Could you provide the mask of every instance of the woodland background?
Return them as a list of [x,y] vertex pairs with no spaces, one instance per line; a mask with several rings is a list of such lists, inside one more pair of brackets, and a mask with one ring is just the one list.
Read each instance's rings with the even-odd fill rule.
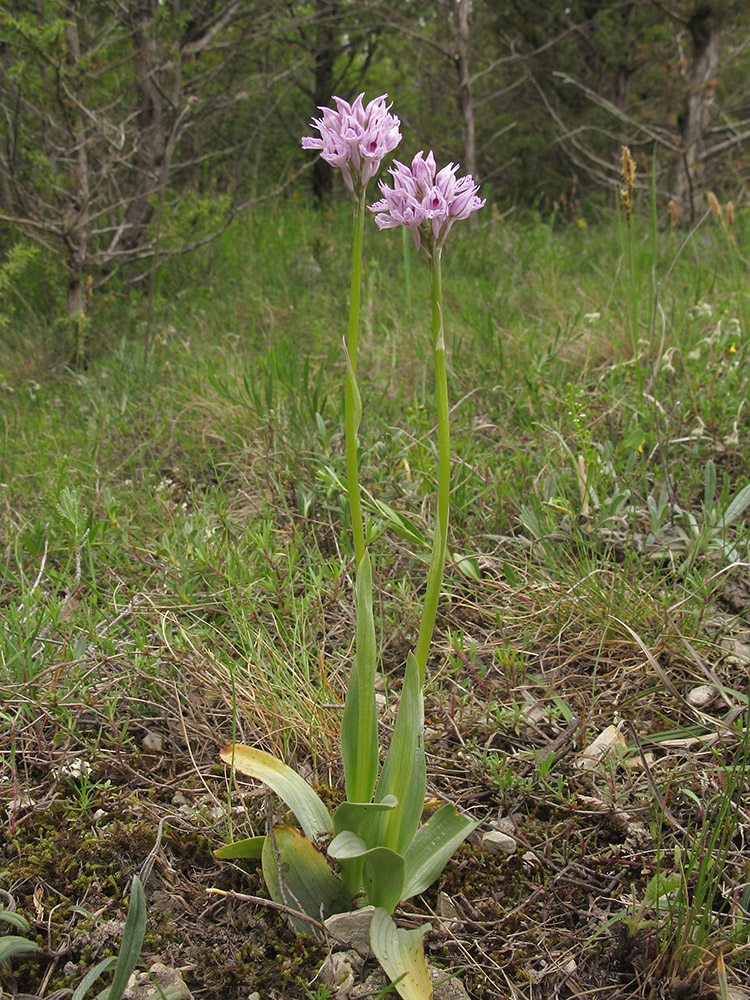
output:
[[418,148],[433,148],[441,161],[456,160],[479,180],[499,212],[530,205],[543,213],[590,221],[604,205],[611,210],[623,143],[632,148],[645,186],[654,172],[660,207],[676,222],[689,224],[705,211],[707,190],[740,202],[747,198],[750,126],[750,12],[742,0],[572,0],[568,3],[529,0],[116,0],[17,0],[0,8],[0,293],[11,300],[0,307],[6,331],[22,304],[31,261],[46,268],[33,293],[36,306],[46,315],[81,317],[100,288],[127,294],[153,286],[158,259],[184,253],[215,237],[238,212],[263,200],[301,195],[323,205],[345,193],[327,165],[303,153],[298,144],[318,106],[332,97],[388,92],[403,123],[404,140],[397,155],[409,159]]
[[[149,915],[139,965],[180,969],[194,998],[324,1000],[333,994],[318,976],[326,952],[265,905],[260,872],[217,861],[216,848],[263,831],[274,809],[245,783],[231,780],[217,753],[229,741],[265,748],[336,798],[342,783],[338,737],[354,632],[353,557],[345,492],[341,407],[352,234],[349,198],[340,178],[300,145],[319,104],[388,92],[402,123],[401,161],[424,148],[476,175],[488,206],[452,231],[445,255],[445,309],[453,454],[449,555],[424,701],[430,804],[447,799],[483,824],[429,891],[401,912],[407,921],[434,925],[427,944],[434,963],[481,1000],[747,1000],[750,977],[750,557],[750,298],[750,4],[743,0],[147,0],[0,0],[0,931],[21,927],[38,950],[0,961],[0,994],[19,1000],[63,1000],[121,946],[131,875],[141,872]],[[418,633],[433,527],[436,458],[427,265],[406,232],[377,232],[369,219],[361,297],[360,464],[375,581],[384,728],[391,726],[406,658]],[[621,152],[626,143],[637,160],[635,207],[625,219]],[[517,851],[491,855],[480,837],[494,826]]]

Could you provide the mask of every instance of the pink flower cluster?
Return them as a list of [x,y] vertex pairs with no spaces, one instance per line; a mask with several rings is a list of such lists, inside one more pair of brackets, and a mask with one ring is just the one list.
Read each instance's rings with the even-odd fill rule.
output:
[[450,163],[437,172],[434,156],[431,151],[425,156],[421,150],[415,156],[410,167],[395,160],[390,172],[393,177],[393,188],[380,181],[381,200],[370,206],[370,211],[377,213],[374,220],[380,229],[404,226],[413,231],[418,249],[423,238],[430,244],[433,240],[438,248],[442,247],[449,231],[455,221],[467,218],[485,204],[485,200],[478,197],[478,187],[470,174],[456,180],[457,164]]
[[386,104],[387,95],[382,95],[363,106],[364,94],[360,94],[351,105],[339,97],[333,97],[337,110],[321,106],[322,118],[313,120],[310,126],[319,130],[321,137],[303,137],[302,148],[320,150],[322,158],[328,163],[341,169],[344,181],[351,192],[357,187],[364,187],[376,172],[384,156],[394,150],[401,139],[399,118],[389,112],[390,106]]

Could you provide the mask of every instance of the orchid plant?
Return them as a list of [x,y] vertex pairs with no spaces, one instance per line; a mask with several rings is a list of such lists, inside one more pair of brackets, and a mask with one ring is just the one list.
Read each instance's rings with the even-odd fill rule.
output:
[[[441,254],[451,227],[485,205],[471,176],[457,177],[458,165],[450,163],[437,172],[433,153],[418,152],[409,166],[394,160],[392,186],[380,181],[381,199],[369,207],[379,228],[407,227],[430,260],[432,335],[438,438],[437,508],[425,601],[415,650],[409,654],[391,742],[381,766],[375,693],[377,654],[372,595],[372,572],[363,520],[357,458],[357,435],[363,411],[357,380],[359,309],[367,187],[384,159],[401,142],[400,123],[382,95],[365,105],[360,94],[352,104],[334,96],[335,109],[321,108],[322,117],[312,122],[320,136],[302,138],[302,148],[318,150],[323,159],[340,169],[354,202],[353,246],[348,337],[343,342],[346,361],[345,410],[347,485],[354,548],[356,629],[354,660],[348,680],[340,737],[347,796],[332,815],[315,791],[289,766],[260,749],[234,744],[221,750],[221,759],[239,772],[263,782],[279,796],[295,816],[301,828],[278,824],[266,835],[230,844],[216,852],[219,858],[259,858],[268,890],[274,902],[286,906],[295,929],[316,934],[322,918],[369,903],[375,907],[370,927],[371,948],[404,1000],[427,1000],[433,992],[421,942],[424,931],[398,929],[391,916],[398,903],[424,891],[436,880],[456,848],[479,825],[446,803],[422,823],[426,781],[423,691],[446,555],[450,489],[450,432],[442,301]],[[327,855],[338,864],[335,872],[323,852],[327,843]]]

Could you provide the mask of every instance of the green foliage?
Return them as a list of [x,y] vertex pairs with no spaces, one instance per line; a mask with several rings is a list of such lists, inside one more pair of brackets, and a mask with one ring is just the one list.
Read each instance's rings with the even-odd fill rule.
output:
[[[204,692],[237,690],[237,716],[277,757],[305,760],[320,775],[335,758],[341,694],[349,667],[352,591],[340,560],[349,552],[338,485],[325,471],[342,468],[339,390],[344,361],[328,345],[342,309],[333,285],[342,270],[349,211],[321,217],[323,247],[315,245],[313,213],[291,200],[237,221],[210,253],[195,258],[196,272],[178,299],[169,261],[153,321],[159,340],[152,368],[141,368],[138,302],[113,301],[104,326],[113,348],[85,371],[30,378],[15,356],[3,353],[0,480],[1,722],[11,736],[42,717],[41,739],[61,738],[93,717],[125,745],[122,690],[138,689],[138,717],[160,708],[175,678]],[[617,709],[647,735],[669,729],[679,740],[695,734],[678,728],[679,706],[648,673],[642,652],[622,629],[613,636],[612,614],[636,628],[683,693],[697,667],[686,666],[681,634],[734,693],[747,667],[727,668],[722,640],[729,629],[747,630],[722,601],[728,552],[746,553],[748,512],[726,517],[747,486],[748,344],[738,320],[740,300],[722,233],[710,218],[682,250],[668,230],[659,233],[656,250],[635,246],[640,274],[668,275],[640,405],[629,354],[618,232],[613,225],[579,227],[520,213],[514,218],[484,221],[475,239],[459,239],[445,258],[452,319],[448,329],[454,443],[451,550],[474,554],[481,578],[472,584],[449,566],[440,600],[435,677],[425,695],[434,740],[467,740],[460,750],[471,772],[476,728],[498,767],[482,774],[483,788],[518,814],[529,840],[554,853],[582,812],[570,753],[548,766],[546,739],[583,711],[587,728],[611,710],[606,684],[623,682]],[[410,274],[413,322],[406,321],[406,292],[395,283],[387,296],[376,283],[364,297],[364,344],[373,357],[357,374],[372,416],[360,429],[359,449],[374,566],[374,617],[389,698],[402,693],[405,648],[415,633],[433,517],[414,500],[435,484],[429,380],[420,375],[430,334],[417,317],[429,295],[424,272],[415,267]],[[705,761],[706,747],[683,751],[679,775],[654,768],[656,780],[672,808],[692,793],[717,816],[723,764]],[[298,237],[323,272],[316,295],[286,269]],[[403,275],[399,241],[369,242],[382,279]],[[704,535],[685,571],[677,572],[688,550],[672,543],[676,527],[692,538],[688,512]],[[617,796],[646,779],[629,768],[596,781]],[[717,905],[706,909],[717,947],[733,932],[728,912]],[[611,860],[610,843],[594,845],[580,826],[598,871]],[[748,254],[748,217],[737,213],[737,254]],[[530,731],[527,694],[540,700],[546,717]],[[639,817],[660,817],[645,793],[634,798]],[[746,881],[741,862],[723,866],[735,889]],[[654,741],[662,768],[680,752]],[[678,870],[671,846],[660,862],[667,873]],[[640,546],[653,533],[659,558]],[[688,904],[698,876],[694,867],[686,883]],[[232,728],[224,718],[219,739],[230,742]],[[634,887],[639,906],[650,874]],[[693,857],[684,848],[679,864],[687,871]],[[81,555],[81,579],[76,581],[76,543]],[[664,838],[682,839],[665,821]]]
[[0,310],[0,328],[7,328],[11,323],[14,309],[18,300],[23,303],[25,298],[20,288],[25,273],[31,264],[36,261],[39,255],[39,248],[32,244],[24,241],[20,241],[11,246],[0,268]]
[[[0,963],[8,960],[14,956],[39,951],[39,946],[35,943],[20,935],[11,933],[5,933],[0,938]],[[28,935],[31,927],[25,917],[13,910],[8,910],[0,903],[0,923]]]
[[[135,875],[132,880],[130,902],[122,936],[119,954],[102,960],[89,971],[71,995],[74,1000],[84,1000],[97,980],[107,971],[115,969],[111,984],[96,995],[96,1000],[120,1000],[124,994],[130,977],[136,966],[142,947],[146,924],[146,908],[144,890],[139,878]],[[12,957],[39,951],[37,943],[15,935],[0,936],[0,963]],[[0,922],[7,923],[25,933],[29,932],[30,926],[23,916],[13,911],[8,911],[0,906]],[[172,991],[167,990],[168,998]]]
[[369,554],[365,553],[357,569],[356,609],[357,627],[355,642],[355,657],[347,688],[347,698],[341,725],[341,743],[347,781],[347,799],[354,803],[367,803],[371,800],[377,779],[378,761],[377,721],[374,688],[377,655],[372,605],[372,580]]

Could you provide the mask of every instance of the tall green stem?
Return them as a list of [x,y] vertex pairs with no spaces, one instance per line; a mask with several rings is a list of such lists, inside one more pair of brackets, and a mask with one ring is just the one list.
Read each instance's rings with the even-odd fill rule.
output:
[[446,554],[450,493],[450,428],[447,384],[445,344],[442,311],[441,249],[433,245],[431,259],[432,335],[438,433],[438,468],[437,519],[434,533],[425,600],[415,654],[419,669],[420,681],[424,683],[426,665],[434,628]]
[[347,476],[349,500],[356,567],[360,563],[365,551],[364,532],[358,471],[357,438],[361,408],[356,382],[360,301],[366,192],[364,186],[358,193],[354,207],[354,223],[349,323],[347,346],[348,361],[345,394],[345,419]]
[[629,280],[629,306],[631,329],[631,339],[639,401],[642,406],[643,400],[643,375],[640,358],[638,300],[636,286],[636,270],[634,256],[634,238],[629,218],[628,218],[626,232]]
[[626,312],[638,392],[639,403],[643,404],[643,375],[640,363],[640,355],[637,290],[636,285],[636,270],[634,254],[634,237],[632,229],[632,205],[626,208],[623,204],[624,195],[620,194],[617,199],[617,214],[623,257],[626,261],[628,276]]

